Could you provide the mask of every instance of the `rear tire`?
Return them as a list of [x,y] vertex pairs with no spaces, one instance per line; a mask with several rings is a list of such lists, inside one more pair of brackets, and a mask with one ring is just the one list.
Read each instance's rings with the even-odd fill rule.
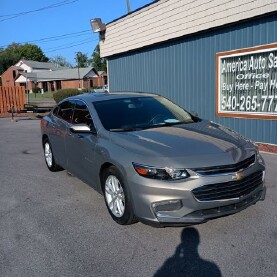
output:
[[55,161],[54,156],[53,154],[51,145],[49,139],[47,138],[48,139],[44,139],[43,143],[44,155],[45,161],[47,166],[50,171],[54,172],[62,170],[62,166],[61,168]]
[[109,212],[114,221],[121,225],[128,225],[137,222],[136,218],[134,214],[130,196],[127,190],[120,173],[114,165],[105,170],[102,176],[102,187],[106,205]]

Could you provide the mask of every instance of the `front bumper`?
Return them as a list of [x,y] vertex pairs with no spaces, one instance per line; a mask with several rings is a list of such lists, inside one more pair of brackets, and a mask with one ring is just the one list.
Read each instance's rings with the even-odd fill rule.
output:
[[159,222],[162,226],[173,225],[171,224],[177,225],[198,224],[206,222],[211,219],[213,219],[237,213],[256,203],[258,201],[264,201],[266,192],[266,187],[263,187],[263,189],[253,194],[241,201],[230,205],[216,207],[208,209],[200,210],[195,211],[180,218],[173,219],[168,217],[157,217]]
[[[134,175],[130,182],[135,212],[136,216],[142,221],[164,226],[187,225],[203,223],[211,219],[233,214],[239,212],[260,200],[264,200],[266,191],[263,181],[253,190],[245,195],[236,198],[211,201],[200,201],[196,199],[193,193],[193,189],[198,188],[207,184],[223,184],[232,181],[234,174],[225,174],[214,176],[192,176],[184,181],[180,182],[170,182],[147,179],[138,175]],[[259,171],[265,171],[264,165],[257,163],[243,171],[246,177]],[[159,208],[157,210],[157,204],[161,204]]]

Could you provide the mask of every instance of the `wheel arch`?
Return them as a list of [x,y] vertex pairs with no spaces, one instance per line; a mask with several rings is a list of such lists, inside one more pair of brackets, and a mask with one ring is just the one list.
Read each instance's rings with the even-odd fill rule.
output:
[[112,166],[113,166],[117,167],[115,165],[109,162],[106,162],[103,164],[102,165],[99,172],[100,187],[100,191],[103,195],[103,174],[105,170]]
[[49,140],[48,136],[45,134],[43,134],[42,139],[42,146],[44,144],[45,140]]
[[99,172],[100,189],[99,190],[102,194],[103,192],[103,175],[104,171],[110,167],[115,167],[121,176],[124,181],[124,182],[127,187],[128,180],[126,178],[126,174],[123,167],[119,164],[115,162],[111,161],[105,161],[101,166]]

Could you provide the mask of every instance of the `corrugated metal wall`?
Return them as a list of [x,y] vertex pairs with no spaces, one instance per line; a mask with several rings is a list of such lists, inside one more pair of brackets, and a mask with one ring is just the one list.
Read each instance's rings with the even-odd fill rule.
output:
[[158,93],[165,96],[191,111],[197,111],[200,117],[215,121],[231,128],[256,141],[277,144],[277,120],[246,119],[215,117],[215,87],[216,53],[237,49],[250,47],[277,42],[277,14],[211,31],[159,45],[154,46],[119,56],[109,57],[109,79],[110,91],[137,91]]

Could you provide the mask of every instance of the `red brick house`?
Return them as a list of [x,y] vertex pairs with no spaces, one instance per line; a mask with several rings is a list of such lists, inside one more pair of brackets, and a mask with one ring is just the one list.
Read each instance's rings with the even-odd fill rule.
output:
[[92,77],[95,79],[95,83],[98,84],[95,86],[102,87],[108,85],[107,77],[107,73],[104,71],[98,71],[98,76]]
[[93,67],[83,68],[70,68],[58,66],[52,63],[39,62],[26,60],[20,60],[18,63],[11,67],[3,73],[1,77],[3,86],[23,86],[30,91],[36,86],[41,88],[44,92],[51,91],[55,91],[59,89],[70,88],[89,88],[101,86],[107,84],[107,74],[104,72],[100,72],[100,75]]

